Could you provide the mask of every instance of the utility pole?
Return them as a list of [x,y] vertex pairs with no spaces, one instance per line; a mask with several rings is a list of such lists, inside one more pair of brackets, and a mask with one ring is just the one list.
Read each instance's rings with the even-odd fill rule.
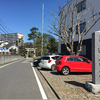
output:
[[2,39],[1,36],[1,31],[0,34],[0,42],[2,42],[1,39]]
[[41,49],[41,57],[43,54],[43,27],[44,15],[44,4],[43,2],[42,9],[42,36]]

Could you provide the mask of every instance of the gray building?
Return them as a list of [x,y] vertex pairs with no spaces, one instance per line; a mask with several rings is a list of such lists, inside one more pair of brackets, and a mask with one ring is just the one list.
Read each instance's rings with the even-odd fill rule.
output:
[[[74,13],[75,15],[77,12],[77,16],[80,17],[81,14],[83,14],[79,22],[80,31],[80,35],[85,28],[85,31],[83,32],[87,31],[87,30],[90,26],[92,22],[93,17],[95,16],[100,17],[100,0],[77,0],[77,2],[74,1],[74,3],[77,3],[75,4],[75,8],[76,6],[77,8]],[[91,57],[92,51],[92,33],[96,31],[99,31],[100,29],[100,19],[91,29],[85,36],[83,40],[82,49],[82,50],[80,54],[81,55],[86,57],[90,59],[93,57]],[[74,45],[74,52],[77,52],[78,48],[78,39],[79,41],[78,34],[78,29],[77,25],[78,27],[76,20],[77,22],[76,14],[74,17],[74,41],[73,39]],[[66,5],[62,8],[61,12],[63,12],[63,13],[67,12],[66,18],[66,23],[65,21],[67,29],[69,29],[71,32],[72,28],[71,17],[70,13],[71,15],[71,11],[70,8],[68,13],[67,11],[68,7],[68,5]],[[63,41],[60,40],[59,43],[59,53],[65,53],[70,54],[67,50]],[[69,3],[71,8],[73,9],[73,0],[71,0]],[[62,16],[60,12],[59,17],[59,21]],[[91,9],[94,8],[93,10]],[[67,42],[67,39],[66,40]]]

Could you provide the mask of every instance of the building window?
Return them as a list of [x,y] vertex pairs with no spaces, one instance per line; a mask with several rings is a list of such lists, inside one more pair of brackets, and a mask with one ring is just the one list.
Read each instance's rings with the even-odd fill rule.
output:
[[86,10],[86,0],[82,0],[79,4],[76,5],[77,9],[77,13],[78,13],[84,10],[85,8]]
[[[86,45],[83,45],[82,48],[82,50],[79,55],[86,55]],[[77,49],[78,51],[78,47],[77,45]]]
[[78,34],[78,24],[76,27],[76,34]]
[[[80,33],[82,33],[83,31],[84,30],[84,32],[86,31],[86,22],[83,23],[82,24],[80,24]],[[84,30],[85,29],[85,30]]]
[[[80,33],[82,33],[83,31],[84,30],[84,32],[86,31],[86,22],[80,24]],[[76,26],[76,34],[78,34],[78,26]],[[84,29],[85,29],[85,30]]]
[[69,28],[70,32],[72,32],[72,28],[73,27]]

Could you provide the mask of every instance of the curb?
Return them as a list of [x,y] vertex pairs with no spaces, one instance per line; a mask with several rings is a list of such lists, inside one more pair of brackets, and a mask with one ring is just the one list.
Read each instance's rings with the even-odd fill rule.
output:
[[37,69],[43,77],[47,83],[50,87],[51,89],[54,93],[57,98],[57,99],[61,99],[57,93],[53,88],[45,77],[40,70],[36,67]]

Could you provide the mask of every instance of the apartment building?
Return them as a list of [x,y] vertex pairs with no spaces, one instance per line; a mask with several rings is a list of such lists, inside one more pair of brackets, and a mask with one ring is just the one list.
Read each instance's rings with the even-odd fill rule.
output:
[[[23,43],[24,35],[21,33],[10,33],[6,34],[1,34],[0,37],[1,42],[2,41],[6,41],[11,44],[12,42],[14,45],[19,45],[19,46]],[[20,44],[18,44],[18,43],[19,43]]]
[[[100,16],[100,0],[72,0],[68,3],[70,3],[70,6],[73,10],[73,1],[75,5],[75,6],[77,9],[76,11],[75,9],[74,15],[77,11],[77,16],[79,17],[83,12],[83,14],[79,22],[80,28],[80,33],[82,33],[84,29],[84,32],[86,32],[86,30],[90,27],[93,20],[93,18],[99,18]],[[82,50],[80,54],[81,55],[86,57],[90,59],[92,59],[92,34],[93,32],[98,31],[100,30],[100,19],[90,30],[86,35],[84,38],[82,46]],[[77,52],[78,46],[78,28],[77,23],[74,23],[74,35],[75,33],[74,38],[74,52]],[[64,43],[61,41],[59,41],[59,53],[65,53],[69,54],[69,53],[66,48]],[[72,31],[72,25],[70,19],[71,15],[70,17],[70,14],[67,14],[66,27],[69,27],[66,29],[70,29],[68,30]],[[70,9],[69,8],[69,12],[67,12],[66,8],[67,10],[68,8],[68,4],[66,5],[62,8],[61,12],[65,12],[70,13]],[[59,20],[61,16],[61,15],[60,13],[59,16]],[[74,21],[78,19],[73,18],[74,20]]]
[[[18,54],[18,50],[19,46],[23,45],[24,41],[23,38],[24,40],[24,35],[20,33],[9,33],[7,34],[0,34],[0,45],[1,49],[0,50],[0,54]],[[4,48],[4,49],[3,50],[3,48]]]

